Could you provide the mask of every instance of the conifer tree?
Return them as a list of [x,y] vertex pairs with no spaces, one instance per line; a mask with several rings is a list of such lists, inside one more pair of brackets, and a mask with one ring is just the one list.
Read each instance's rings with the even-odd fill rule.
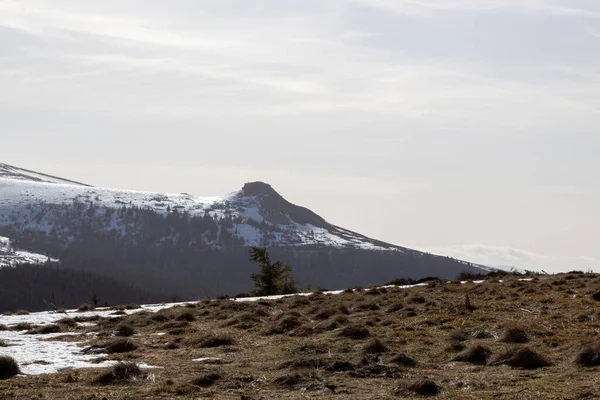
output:
[[255,287],[253,294],[260,296],[294,293],[298,291],[297,286],[297,282],[291,277],[291,266],[280,261],[271,262],[269,253],[266,248],[254,247],[250,247],[249,251],[250,255],[249,260],[256,263],[260,266],[260,272],[256,274],[251,274],[251,279],[254,281]]

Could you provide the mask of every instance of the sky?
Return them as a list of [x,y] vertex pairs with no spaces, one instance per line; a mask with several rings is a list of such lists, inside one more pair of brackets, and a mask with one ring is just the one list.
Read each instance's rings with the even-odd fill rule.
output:
[[482,263],[552,271],[600,269],[600,34],[600,3],[596,0],[163,0],[0,0],[0,161],[100,186],[209,196],[233,192],[249,181],[266,181],[291,202],[308,207],[335,224],[387,242]]

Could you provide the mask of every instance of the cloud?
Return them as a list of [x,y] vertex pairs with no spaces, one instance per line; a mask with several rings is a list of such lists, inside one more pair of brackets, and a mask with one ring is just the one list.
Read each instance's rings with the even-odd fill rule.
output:
[[573,16],[589,18],[600,18],[600,7],[585,6],[575,7],[572,0],[561,0],[557,1],[543,0],[533,0],[529,1],[517,0],[354,0],[355,2],[364,6],[378,8],[387,11],[414,17],[422,17],[431,16],[438,12],[460,12],[483,13],[509,13],[540,14],[560,16]]

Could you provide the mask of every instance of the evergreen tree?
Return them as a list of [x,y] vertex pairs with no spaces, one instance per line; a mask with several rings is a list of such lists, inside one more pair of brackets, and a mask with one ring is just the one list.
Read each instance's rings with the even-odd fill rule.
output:
[[297,286],[297,282],[291,277],[291,266],[282,263],[281,261],[271,262],[269,253],[266,248],[254,247],[250,247],[249,251],[250,255],[249,260],[260,265],[260,272],[257,274],[252,274],[250,278],[254,281],[255,287],[253,294],[260,296],[294,293],[298,291]]

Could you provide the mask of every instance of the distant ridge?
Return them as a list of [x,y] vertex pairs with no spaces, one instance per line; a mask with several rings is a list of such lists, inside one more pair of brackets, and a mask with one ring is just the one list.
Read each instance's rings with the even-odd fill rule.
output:
[[40,182],[70,184],[91,187],[91,185],[46,174],[18,167],[3,163],[0,163],[0,177],[22,180]]

